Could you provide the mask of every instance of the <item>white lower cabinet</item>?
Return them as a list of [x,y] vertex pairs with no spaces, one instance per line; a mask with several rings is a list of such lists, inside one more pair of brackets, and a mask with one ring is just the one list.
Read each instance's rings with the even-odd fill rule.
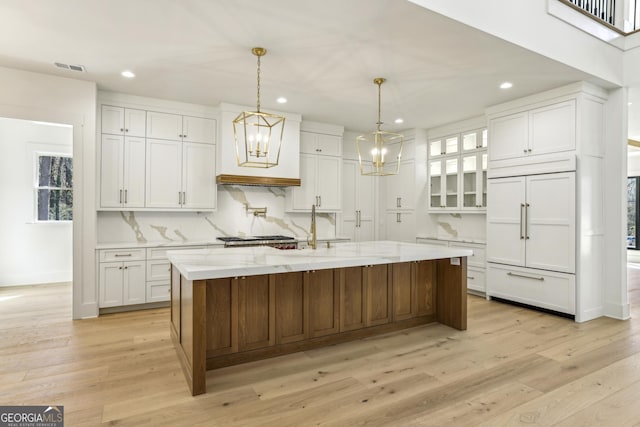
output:
[[478,292],[486,292],[486,281],[485,277],[486,271],[484,268],[472,267],[467,266],[467,289]]
[[563,273],[524,268],[488,263],[487,274],[487,292],[492,297],[496,297],[544,308],[562,313],[575,314],[576,289],[575,282],[575,275]]
[[144,261],[127,261],[125,262],[109,262],[100,264],[100,295],[99,299],[100,307],[110,307],[124,305],[141,304],[146,302],[145,277],[145,270]]
[[205,246],[182,246],[178,247],[161,247],[133,249],[107,249],[99,251],[99,262],[98,266],[99,276],[99,307],[103,308],[168,301],[170,297],[170,264],[166,255],[167,250],[194,249],[204,249]]
[[386,235],[388,240],[390,240],[415,243],[415,220],[416,222],[414,211],[407,211],[403,212],[386,212]]

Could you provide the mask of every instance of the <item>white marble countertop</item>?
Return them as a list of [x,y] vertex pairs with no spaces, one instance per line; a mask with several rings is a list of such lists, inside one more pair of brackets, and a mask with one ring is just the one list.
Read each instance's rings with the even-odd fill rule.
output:
[[[217,246],[222,247],[225,243],[215,238],[208,240],[171,241],[165,241],[145,242],[141,243],[135,242],[120,242],[98,243],[95,248],[96,250],[109,249],[123,249],[144,248],[167,247],[200,246]],[[318,237],[316,241],[323,242],[330,241],[332,242],[347,241],[351,240],[347,237]],[[295,238],[296,241],[300,243],[307,243],[307,238]]]
[[443,238],[445,237],[423,236],[417,236],[416,239],[423,239],[443,241],[447,241],[465,243],[486,244],[486,240],[477,239],[473,238],[465,238],[451,237]]
[[330,248],[291,250],[280,250],[269,247],[224,248],[170,251],[166,254],[171,262],[187,280],[196,280],[278,273],[382,264],[471,256],[473,252],[467,249],[447,248],[436,248],[421,244],[384,241],[354,243],[337,243]]

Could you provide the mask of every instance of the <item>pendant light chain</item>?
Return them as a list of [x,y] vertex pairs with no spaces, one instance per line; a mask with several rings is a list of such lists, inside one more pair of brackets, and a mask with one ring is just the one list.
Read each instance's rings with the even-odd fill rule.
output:
[[381,119],[381,82],[379,82],[377,83],[378,87],[378,113],[377,130],[380,131],[381,125],[382,124]]
[[257,112],[260,112],[260,85],[261,57],[259,54],[257,57]]

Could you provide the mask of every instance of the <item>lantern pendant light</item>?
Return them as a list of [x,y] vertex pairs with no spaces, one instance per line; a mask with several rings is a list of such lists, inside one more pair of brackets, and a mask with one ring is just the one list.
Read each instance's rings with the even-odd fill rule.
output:
[[238,167],[270,168],[278,165],[284,129],[285,117],[280,115],[262,112],[260,108],[260,85],[261,57],[267,54],[267,50],[261,47],[253,47],[252,52],[257,58],[257,104],[256,111],[243,111],[233,120],[234,136]]
[[376,78],[372,81],[378,86],[378,112],[377,129],[369,134],[361,135],[356,138],[356,145],[361,175],[380,176],[397,175],[399,171],[404,138],[402,134],[388,132],[381,130],[382,121],[381,120],[381,85],[387,80],[383,78]]

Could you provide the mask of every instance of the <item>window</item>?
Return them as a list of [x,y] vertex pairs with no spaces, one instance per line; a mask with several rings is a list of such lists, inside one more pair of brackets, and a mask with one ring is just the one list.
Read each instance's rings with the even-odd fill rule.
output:
[[638,204],[640,200],[638,196],[638,192],[640,189],[640,177],[629,177],[627,183],[627,249],[640,249],[638,245],[639,245],[637,233],[638,233],[637,226],[640,222],[639,217],[640,210],[638,208]]
[[68,155],[44,154],[37,154],[37,161],[36,205],[38,221],[72,221],[72,216],[73,194],[72,187],[73,167],[72,158]]

